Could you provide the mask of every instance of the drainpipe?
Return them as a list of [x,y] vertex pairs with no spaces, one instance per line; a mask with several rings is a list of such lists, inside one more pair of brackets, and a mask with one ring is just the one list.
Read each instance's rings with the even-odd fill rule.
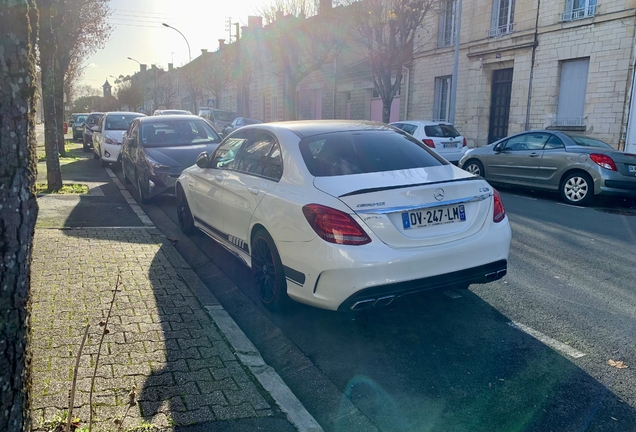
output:
[[410,83],[411,68],[407,67],[408,66],[403,66],[403,67],[407,72],[405,90],[406,95],[405,98],[405,102],[404,119],[402,120],[407,120],[409,119],[408,114],[409,105]]
[[334,57],[333,72],[334,81],[333,85],[332,104],[332,119],[336,119],[336,107],[337,85],[337,60],[338,56],[337,53]]
[[461,23],[462,7],[462,0],[458,0],[457,6],[456,29],[454,53],[454,62],[452,74],[451,87],[449,122],[455,124],[456,100],[458,73],[459,52],[460,40]]
[[538,46],[538,26],[540,11],[540,4],[541,0],[538,0],[536,17],[535,26],[534,39],[532,48],[531,65],[530,75],[528,89],[528,95],[526,117],[525,127],[525,131],[528,131],[530,128],[530,119],[531,103],[533,82],[534,70],[535,66],[536,50]]

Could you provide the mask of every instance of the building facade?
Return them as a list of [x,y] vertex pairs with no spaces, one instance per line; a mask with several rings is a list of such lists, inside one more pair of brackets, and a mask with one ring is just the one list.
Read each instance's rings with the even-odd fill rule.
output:
[[[624,148],[633,80],[635,15],[636,0],[559,0],[552,2],[509,0],[463,0],[461,23],[455,125],[476,146],[481,146],[507,135],[531,129],[561,129],[589,135],[603,140],[618,148]],[[408,118],[448,120],[450,113],[450,100],[458,0],[443,1],[440,13],[430,16],[423,29],[420,39],[429,41],[416,49],[412,67],[412,78],[409,88],[409,107],[402,105],[402,114],[408,109]]]

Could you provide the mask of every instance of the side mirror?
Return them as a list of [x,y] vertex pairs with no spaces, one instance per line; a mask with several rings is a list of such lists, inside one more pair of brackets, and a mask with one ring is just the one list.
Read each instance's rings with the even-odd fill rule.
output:
[[493,148],[495,154],[497,154],[501,153],[502,148],[502,144],[497,144],[494,148],[494,150]]
[[200,168],[209,168],[209,156],[207,152],[203,152],[197,157],[196,161],[196,165]]

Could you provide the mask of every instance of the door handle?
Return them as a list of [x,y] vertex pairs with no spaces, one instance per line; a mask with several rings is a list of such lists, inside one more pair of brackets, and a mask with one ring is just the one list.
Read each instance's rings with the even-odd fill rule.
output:
[[253,195],[258,195],[259,191],[260,192],[258,188],[254,187],[248,187],[248,191]]
[[529,155],[529,156],[535,158],[535,157],[539,157],[539,154],[535,152],[534,152],[530,154]]
[[217,182],[221,182],[223,179],[223,175],[215,175],[214,178]]

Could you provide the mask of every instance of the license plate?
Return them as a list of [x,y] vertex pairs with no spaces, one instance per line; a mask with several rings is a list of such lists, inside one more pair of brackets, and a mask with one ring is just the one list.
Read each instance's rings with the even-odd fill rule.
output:
[[628,165],[627,168],[628,166],[628,171],[631,173],[636,173],[636,165]]
[[457,143],[446,143],[448,144],[443,144],[443,147],[446,148],[457,148]]
[[465,207],[464,205],[456,205],[425,210],[405,212],[402,214],[403,227],[405,230],[409,229],[453,223],[458,222],[462,222],[466,220]]

